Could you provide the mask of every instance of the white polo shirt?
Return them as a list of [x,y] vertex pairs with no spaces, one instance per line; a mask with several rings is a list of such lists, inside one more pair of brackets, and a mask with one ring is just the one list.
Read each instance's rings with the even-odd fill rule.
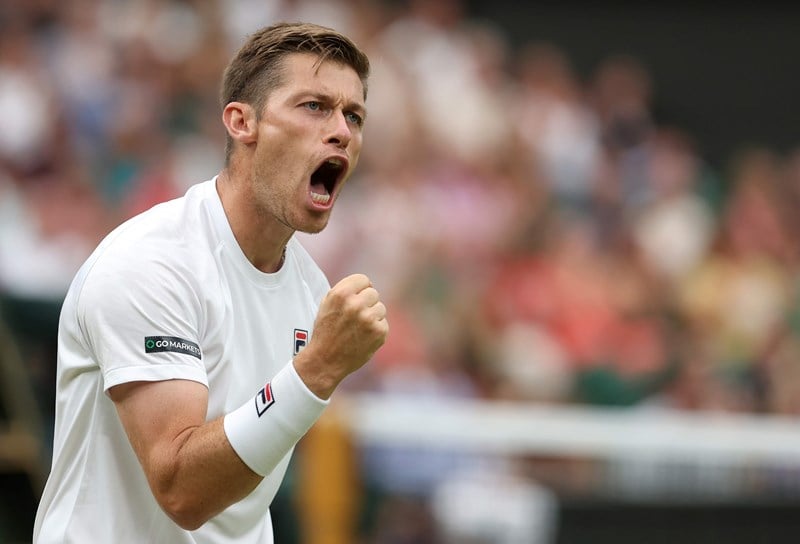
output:
[[[272,530],[268,509],[285,474],[294,443],[282,445],[287,455],[250,495],[191,532],[179,528],[157,505],[107,392],[110,387],[131,381],[192,380],[208,386],[208,422],[230,412],[254,398],[261,387],[290,362],[310,336],[319,304],[330,285],[322,272],[295,238],[288,244],[284,266],[274,274],[261,273],[248,261],[234,238],[212,179],[189,189],[184,197],[158,205],[121,225],[102,242],[76,275],[63,305],[59,328],[56,413],[53,466],[35,519],[34,543],[244,543],[273,543]],[[326,404],[303,386],[298,418],[318,417]],[[277,403],[281,392],[273,391]]]

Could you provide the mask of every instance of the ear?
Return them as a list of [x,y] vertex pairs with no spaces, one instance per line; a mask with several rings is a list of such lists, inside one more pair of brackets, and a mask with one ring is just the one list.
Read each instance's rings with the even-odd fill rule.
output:
[[238,102],[230,102],[225,107],[222,115],[222,119],[228,133],[233,140],[245,144],[254,143],[257,139],[258,124],[254,108],[249,104]]

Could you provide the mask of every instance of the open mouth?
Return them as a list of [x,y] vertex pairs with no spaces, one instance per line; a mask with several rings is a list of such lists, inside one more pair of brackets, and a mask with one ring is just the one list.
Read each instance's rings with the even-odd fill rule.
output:
[[314,203],[321,205],[325,205],[330,202],[336,188],[346,172],[347,164],[347,160],[340,157],[332,157],[327,159],[312,173],[310,181],[311,186],[310,189],[311,198]]

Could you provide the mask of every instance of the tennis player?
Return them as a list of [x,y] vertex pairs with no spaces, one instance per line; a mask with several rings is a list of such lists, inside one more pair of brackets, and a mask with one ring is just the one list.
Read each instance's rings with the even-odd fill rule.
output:
[[350,275],[331,288],[325,276],[293,236],[296,231],[315,233],[325,228],[337,197],[356,165],[361,151],[369,61],[347,37],[324,27],[299,23],[274,25],[252,35],[225,69],[221,95],[222,119],[227,132],[226,162],[219,175],[191,187],[183,197],[158,205],[116,228],[98,247],[77,274],[65,299],[59,325],[57,397],[53,466],[36,516],[34,543],[273,543],[269,507],[283,478],[294,447],[321,414],[340,381],[366,363],[385,340],[388,330],[385,307],[366,275]]

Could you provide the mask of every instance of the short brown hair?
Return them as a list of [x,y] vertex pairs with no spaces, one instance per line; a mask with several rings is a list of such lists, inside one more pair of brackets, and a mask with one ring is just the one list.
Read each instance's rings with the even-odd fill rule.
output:
[[[363,85],[365,98],[370,67],[368,57],[347,37],[333,29],[310,23],[280,23],[260,29],[250,36],[233,58],[225,69],[221,89],[220,98],[222,109],[230,102],[236,101],[251,104],[259,115],[270,91],[282,83],[283,58],[292,53],[311,53],[319,56],[319,63],[330,60],[352,67],[358,75]],[[232,149],[232,141],[229,135],[226,144],[226,164]]]

